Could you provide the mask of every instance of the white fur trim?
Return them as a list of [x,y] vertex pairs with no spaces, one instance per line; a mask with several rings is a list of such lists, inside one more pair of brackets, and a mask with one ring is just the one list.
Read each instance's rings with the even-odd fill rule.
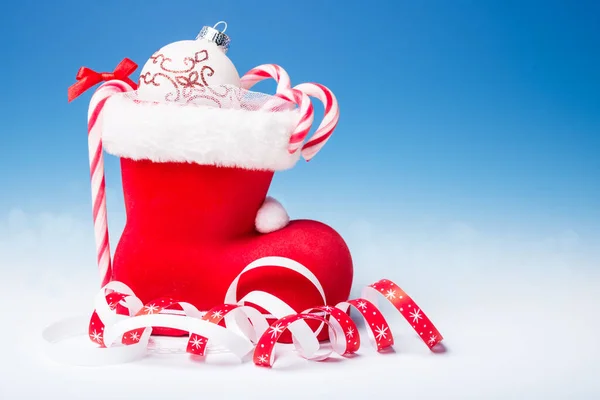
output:
[[290,155],[287,149],[290,136],[299,119],[299,112],[295,110],[274,112],[260,111],[249,111],[242,109],[223,109],[211,107],[191,105],[183,106],[173,103],[156,104],[146,102],[136,103],[125,96],[115,95],[108,99],[101,114],[103,144],[106,151],[111,154],[132,159],[147,159],[157,162],[191,162],[203,164],[264,170],[281,170],[293,167],[301,155],[300,150]]
[[284,207],[275,199],[271,197],[267,197],[257,214],[255,224],[257,231],[261,233],[269,233],[280,229],[288,225],[290,219],[288,214]]

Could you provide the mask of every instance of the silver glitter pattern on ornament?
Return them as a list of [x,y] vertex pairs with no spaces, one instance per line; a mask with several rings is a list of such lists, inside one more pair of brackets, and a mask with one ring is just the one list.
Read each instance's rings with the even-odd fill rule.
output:
[[[218,21],[213,27],[205,26],[201,29],[200,33],[197,35],[196,40],[201,39],[207,40],[214,43],[225,53],[227,53],[231,41],[228,35],[224,34],[227,28],[227,23],[224,21]],[[224,24],[224,29],[220,32],[216,27],[221,24]]]

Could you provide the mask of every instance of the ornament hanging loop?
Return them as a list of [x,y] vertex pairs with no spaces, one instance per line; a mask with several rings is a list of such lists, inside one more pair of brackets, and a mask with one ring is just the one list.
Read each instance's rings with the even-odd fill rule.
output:
[[219,32],[223,33],[227,30],[228,24],[224,21],[218,21],[213,27],[213,29],[217,29],[217,25],[218,27],[221,23],[222,24],[224,25],[224,29],[221,31]]

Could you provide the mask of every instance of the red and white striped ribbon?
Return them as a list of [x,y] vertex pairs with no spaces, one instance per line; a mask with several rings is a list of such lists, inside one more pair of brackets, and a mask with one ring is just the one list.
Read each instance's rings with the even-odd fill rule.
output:
[[[365,321],[367,335],[377,351],[383,351],[394,344],[391,328],[377,305],[377,298],[382,297],[388,300],[411,325],[431,351],[444,338],[422,310],[400,287],[390,280],[384,279],[364,288],[361,298],[341,302],[335,306],[322,305],[297,313],[288,305],[271,294],[259,291],[252,292],[240,299],[236,299],[237,285],[242,275],[252,269],[264,267],[278,267],[293,270],[312,283],[326,301],[323,289],[314,275],[306,268],[293,260],[281,257],[267,257],[255,261],[246,267],[231,284],[224,302],[205,313],[198,311],[193,305],[168,298],[157,299],[144,305],[126,285],[114,281],[105,286],[96,298],[95,309],[89,322],[87,335],[98,347],[74,354],[64,347],[52,348],[54,357],[60,360],[81,365],[102,365],[132,361],[140,358],[148,348],[153,327],[170,328],[189,332],[185,352],[204,357],[216,348],[225,348],[242,360],[251,356],[256,365],[270,367],[275,362],[274,351],[278,340],[286,330],[290,330],[298,356],[311,360],[324,360],[334,353],[348,357],[360,349],[361,338],[356,325],[347,312],[350,307],[354,307]],[[44,333],[47,342],[55,343],[73,335],[73,323],[62,322],[48,328]],[[330,347],[322,347],[317,338],[320,328],[316,332],[307,324],[306,320],[316,320],[329,330]],[[250,303],[268,312],[277,319],[269,325],[258,309],[245,303]],[[183,311],[183,315],[175,315],[167,311],[175,307]]]

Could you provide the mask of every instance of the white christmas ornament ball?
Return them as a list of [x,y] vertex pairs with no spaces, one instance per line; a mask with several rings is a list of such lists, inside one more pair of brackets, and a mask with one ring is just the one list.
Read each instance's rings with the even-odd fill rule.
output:
[[179,41],[172,43],[155,52],[145,64],[140,75],[138,94],[143,100],[185,102],[204,87],[221,85],[225,84],[240,87],[240,79],[238,71],[222,49],[216,43],[203,39]]

